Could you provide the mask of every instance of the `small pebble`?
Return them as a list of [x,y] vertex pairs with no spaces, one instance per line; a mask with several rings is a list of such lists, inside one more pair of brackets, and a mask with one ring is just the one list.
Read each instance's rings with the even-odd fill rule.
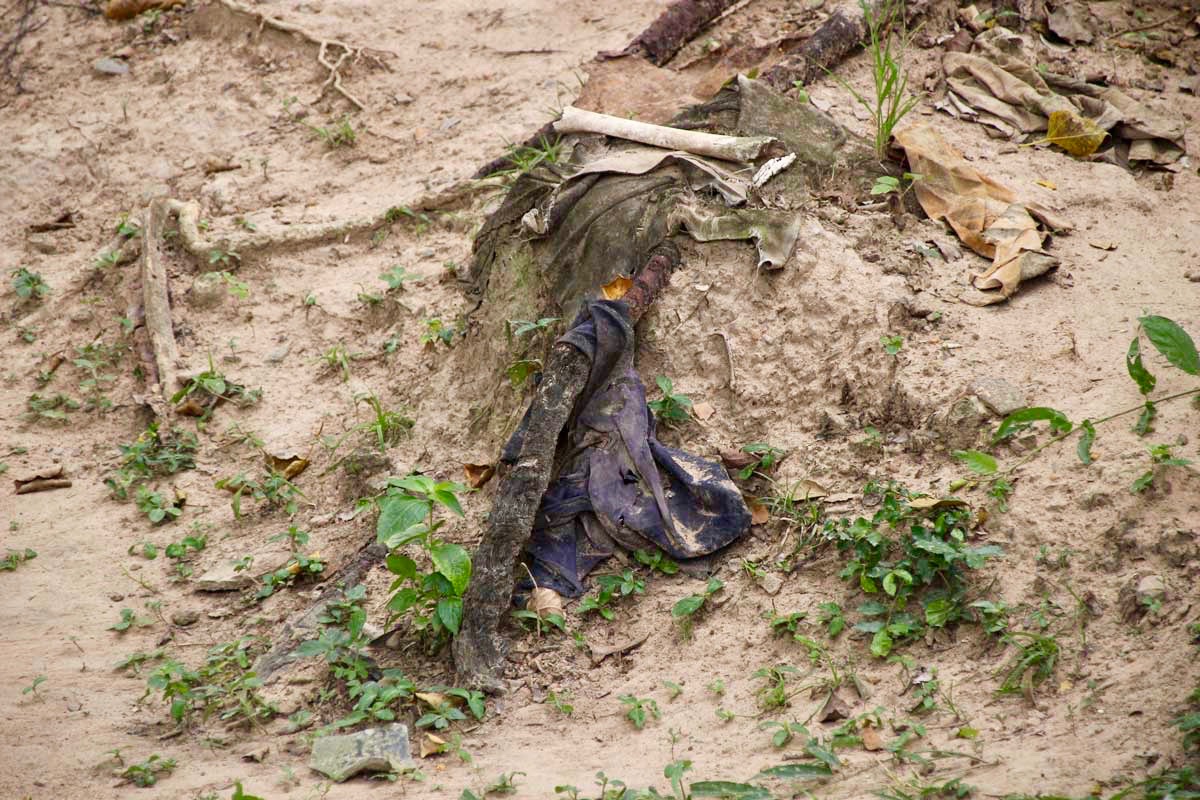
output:
[[123,75],[129,73],[129,65],[125,62],[118,59],[105,57],[97,60],[93,62],[93,67],[97,72],[107,75]]
[[199,614],[195,610],[187,609],[188,610],[177,611],[172,614],[171,619],[172,623],[181,627],[187,627],[197,622],[199,618]]

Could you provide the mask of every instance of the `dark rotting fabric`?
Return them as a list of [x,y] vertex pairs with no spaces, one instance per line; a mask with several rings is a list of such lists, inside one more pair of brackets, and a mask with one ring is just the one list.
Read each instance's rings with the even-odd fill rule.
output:
[[[741,537],[750,527],[751,517],[740,492],[721,465],[662,444],[656,439],[655,420],[646,402],[645,389],[633,366],[635,335],[623,301],[588,302],[569,331],[560,339],[584,353],[591,363],[587,387],[578,401],[559,452],[565,454],[557,478],[553,480],[539,507],[527,553],[535,583],[571,597],[583,594],[585,576],[613,553],[615,544],[631,550],[659,548],[675,559],[688,559],[711,554]],[[511,463],[519,457],[525,430],[524,420],[505,447],[503,459]]]

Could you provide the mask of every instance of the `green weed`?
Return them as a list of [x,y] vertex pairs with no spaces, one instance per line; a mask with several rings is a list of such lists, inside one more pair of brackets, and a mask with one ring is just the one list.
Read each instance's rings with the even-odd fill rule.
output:
[[12,280],[11,284],[18,297],[25,301],[39,302],[50,293],[51,289],[40,273],[32,272],[23,266],[11,271]]
[[1024,694],[1028,697],[1032,697],[1032,691],[1053,674],[1058,658],[1060,649],[1056,637],[1025,631],[1014,631],[1006,634],[1003,640],[1018,649],[1016,655],[1002,670],[1004,676],[998,694]]
[[656,701],[651,698],[638,698],[630,694],[619,696],[620,701],[626,708],[624,715],[637,730],[642,730],[650,717],[656,720],[661,719],[661,713]]
[[908,79],[901,62],[908,44],[907,33],[896,34],[895,28],[903,26],[903,4],[897,0],[883,0],[877,3],[860,0],[867,36],[864,46],[871,60],[871,72],[874,94],[870,97],[865,97],[837,75],[829,73],[867,112],[871,121],[875,154],[880,161],[884,160],[894,127],[916,106],[920,98],[908,94]]
[[578,608],[580,614],[597,613],[606,620],[611,621],[616,618],[612,604],[615,599],[627,597],[636,594],[644,594],[646,583],[628,568],[619,575],[600,575],[595,578],[598,588],[597,594],[584,596],[580,602]]
[[153,753],[149,758],[142,762],[128,766],[118,776],[140,788],[146,788],[156,785],[161,775],[169,775],[177,766],[176,760],[171,758],[165,758]]
[[232,496],[230,504],[236,518],[240,519],[242,515],[241,501],[243,497],[250,497],[261,504],[265,504],[270,508],[283,508],[290,517],[298,511],[298,499],[304,497],[303,493],[282,474],[274,470],[268,470],[260,480],[252,480],[242,473],[215,481],[215,487],[230,492]]
[[37,552],[29,547],[22,550],[8,549],[3,559],[0,559],[0,571],[14,571],[21,565],[37,557]]
[[657,376],[656,383],[663,395],[661,399],[649,402],[648,405],[659,422],[669,427],[676,426],[687,422],[691,419],[690,411],[693,405],[691,398],[686,395],[674,393],[673,381],[665,376]]
[[685,638],[690,637],[691,632],[694,621],[715,594],[724,588],[724,582],[715,577],[710,577],[703,591],[699,593],[689,595],[676,602],[671,611],[672,618],[678,623]]
[[[388,548],[386,567],[396,577],[390,588],[391,595],[387,605],[391,618],[395,619],[411,612],[414,626],[429,638],[430,649],[437,649],[458,632],[462,617],[462,599],[470,580],[472,569],[470,554],[459,545],[443,541],[435,535],[445,522],[434,515],[437,509],[444,509],[459,517],[465,516],[457,495],[471,491],[466,485],[452,482],[436,482],[423,475],[413,474],[403,478],[389,478],[387,491],[377,501],[380,511],[377,523],[377,540]],[[422,560],[428,560],[432,568],[427,573],[416,560],[400,551],[409,544],[419,547]]]
[[330,149],[336,149],[344,147],[352,147],[356,145],[358,135],[354,128],[348,115],[344,115],[341,119],[331,123],[327,127],[315,126],[305,122],[300,122],[306,127]]

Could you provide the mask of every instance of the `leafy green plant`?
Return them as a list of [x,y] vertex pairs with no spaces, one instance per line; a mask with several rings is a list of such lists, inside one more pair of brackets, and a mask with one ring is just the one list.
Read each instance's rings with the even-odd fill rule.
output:
[[85,409],[90,410],[106,410],[112,407],[112,402],[103,394],[115,381],[118,376],[104,371],[106,367],[116,366],[128,349],[128,345],[123,342],[109,345],[98,339],[88,344],[75,348],[76,356],[73,360],[74,366],[85,374],[78,387],[85,397]]
[[540,359],[516,359],[507,366],[505,371],[510,381],[511,386],[515,389],[519,389],[528,380],[529,376],[538,373],[543,369],[543,365]]
[[138,487],[135,501],[139,510],[146,514],[151,523],[158,524],[177,519],[182,513],[182,507],[178,499],[168,501],[161,493],[152,491],[144,485]]
[[527,609],[511,611],[511,616],[527,629],[535,632],[538,637],[551,630],[556,629],[562,633],[567,633],[566,621],[561,614],[553,613],[542,615],[535,611]]
[[350,365],[355,356],[348,352],[345,347],[339,344],[331,347],[322,353],[317,360],[322,363],[325,371],[332,373],[340,372],[343,382],[349,381],[351,374]]
[[624,714],[637,730],[642,730],[649,716],[656,720],[661,719],[661,713],[656,701],[651,698],[638,698],[631,694],[626,694],[619,697],[620,702],[627,707]]
[[835,638],[844,630],[846,623],[844,616],[844,612],[840,604],[832,602],[821,603],[818,607],[821,612],[821,623],[826,626],[826,633],[831,638]]
[[80,402],[60,393],[52,396],[46,397],[34,393],[27,397],[25,419],[32,421],[43,421],[59,423],[66,423],[69,418],[67,414],[71,411],[78,410],[81,406]]
[[634,557],[637,562],[654,572],[669,576],[678,573],[679,565],[668,557],[664,552],[656,549],[652,552],[639,549],[634,551]]
[[241,724],[258,725],[274,716],[278,710],[263,698],[259,691],[263,683],[252,669],[254,658],[265,649],[265,641],[259,637],[248,636],[214,646],[207,652],[204,664],[194,670],[174,659],[165,660],[149,674],[143,700],[157,690],[169,707],[171,716],[179,725],[185,725],[197,718],[206,719],[215,714],[226,724]]
[[691,629],[696,616],[702,611],[713,596],[724,588],[724,582],[715,577],[710,577],[703,591],[699,593],[688,595],[675,603],[671,611],[672,618],[679,624],[685,637],[690,636]]
[[1017,649],[1016,655],[1002,670],[1004,676],[998,694],[1024,694],[1030,697],[1034,689],[1053,674],[1058,658],[1060,649],[1057,640],[1054,636],[1025,631],[1014,631],[1006,634],[1003,640]]
[[121,455],[121,464],[116,473],[103,481],[115,499],[128,499],[130,489],[157,476],[169,475],[195,467],[194,457],[197,447],[196,435],[177,428],[167,432],[161,431],[157,422],[151,423],[137,439],[126,445],[118,445]]
[[126,670],[132,670],[134,675],[139,675],[143,666],[162,659],[165,654],[161,648],[150,652],[137,651],[121,659],[114,665],[114,669],[119,671]]
[[108,628],[119,633],[123,633],[135,626],[140,627],[145,627],[153,624],[153,620],[148,618],[139,616],[130,608],[123,608],[120,612],[120,619]]
[[290,586],[298,580],[308,577],[319,577],[325,570],[325,562],[317,555],[305,555],[297,552],[292,555],[284,566],[262,577],[262,585],[255,595],[256,599],[261,600],[269,597],[279,590]]
[[[873,635],[870,651],[879,658],[887,657],[896,643],[916,637],[928,628],[941,628],[961,619],[970,619],[966,606],[969,571],[981,568],[989,559],[1002,555],[1001,547],[990,545],[971,546],[967,543],[971,525],[971,511],[965,503],[952,499],[939,501],[911,494],[900,485],[870,483],[863,493],[880,498],[879,508],[870,520],[864,518],[829,520],[821,533],[848,560],[839,577],[856,583],[865,594],[881,598],[862,604],[857,611],[863,619],[853,627]],[[908,608],[912,603],[919,606],[921,613],[915,616]]]
[[[1134,413],[1140,413],[1132,430],[1140,436],[1150,433],[1162,403],[1200,395],[1200,386],[1164,396],[1151,397],[1158,381],[1143,361],[1143,335],[1170,365],[1191,376],[1200,376],[1200,355],[1191,336],[1172,320],[1159,315],[1139,316],[1139,327],[1126,353],[1126,369],[1144,399],[1139,404],[1095,419],[1085,419],[1076,425],[1060,410],[1043,406],[1025,408],[1011,413],[1001,422],[992,439],[993,446],[1012,437],[1039,422],[1047,422],[1052,436],[1006,468],[1001,470],[994,457],[974,451],[967,451],[959,458],[970,459],[969,466],[976,472],[989,478],[994,491],[997,484],[1004,480],[1004,498],[1012,489],[1006,478],[1046,448],[1079,433],[1075,451],[1081,463],[1088,466],[1094,461],[1093,448],[1099,426]],[[1156,445],[1149,448],[1150,469],[1140,475],[1129,488],[1137,494],[1152,485],[1157,475],[1165,468],[1182,468],[1194,472],[1190,461],[1173,455],[1169,446]]]
[[672,380],[665,376],[657,376],[656,383],[663,395],[661,399],[648,402],[650,408],[659,422],[670,427],[679,425],[687,422],[691,419],[690,411],[693,405],[691,398],[682,394],[675,394]]
[[40,273],[33,272],[24,267],[20,267],[11,271],[13,289],[19,298],[39,302],[51,292],[50,288]]
[[[230,295],[239,300],[245,300],[249,298],[250,292],[248,284],[239,280],[228,270],[211,273],[210,274],[214,275],[224,283]],[[236,257],[237,253],[225,253],[226,260],[230,257]],[[216,253],[221,251],[212,251]]]
[[546,702],[557,712],[565,716],[572,716],[575,707],[570,703],[571,697],[569,692],[556,692],[552,690],[547,693]]
[[550,317],[539,319],[535,321],[525,320],[506,320],[505,325],[505,336],[510,343],[515,339],[519,339],[528,335],[535,335],[548,331],[554,323],[559,321],[559,318]]
[[146,788],[156,785],[161,775],[173,772],[177,765],[176,759],[164,758],[156,754],[152,754],[145,761],[128,766],[118,776],[140,788]]
[[447,347],[451,347],[457,330],[453,327],[448,325],[438,318],[431,318],[423,321],[424,330],[419,337],[420,344],[429,347],[434,347],[438,341]]
[[615,599],[628,597],[634,594],[642,594],[645,590],[645,582],[627,568],[619,575],[600,575],[594,578],[599,588],[595,595],[588,595],[581,599],[578,609],[581,614],[594,612],[610,622],[616,617],[612,604]]
[[253,480],[241,473],[215,481],[215,487],[231,493],[231,507],[236,518],[240,519],[242,515],[241,501],[243,497],[250,497],[261,504],[265,504],[270,508],[283,508],[290,517],[298,511],[298,499],[304,497],[303,493],[280,472],[273,470],[267,470],[260,480]]
[[23,550],[7,549],[6,554],[3,559],[0,559],[0,571],[14,571],[22,564],[37,557],[37,552],[31,548],[24,548]]
[[747,480],[756,473],[770,473],[781,460],[786,456],[786,452],[764,442],[752,442],[742,447],[741,451],[753,457],[754,461],[742,468],[738,473],[738,479]]
[[[443,541],[435,535],[445,522],[435,516],[436,509],[444,509],[459,517],[465,516],[457,495],[471,491],[470,487],[454,482],[437,482],[423,475],[413,474],[406,477],[389,479],[387,491],[378,500],[377,540],[388,548],[386,567],[396,577],[389,590],[391,594],[387,606],[392,619],[412,613],[412,621],[417,630],[429,636],[431,649],[437,649],[458,632],[462,617],[462,599],[470,580],[472,569],[470,555],[459,545]],[[410,545],[418,547],[422,561],[428,561],[431,568],[427,571],[414,559],[400,551]]]
[[327,127],[315,126],[305,122],[300,123],[306,127],[330,149],[355,146],[357,142],[357,134],[348,115],[343,115],[339,120],[330,123]]
[[395,443],[412,429],[416,421],[398,412],[385,408],[379,398],[372,393],[355,397],[356,403],[360,401],[366,403],[371,410],[373,416],[370,420],[359,425],[357,429],[371,434],[375,441],[380,452],[386,452],[387,448]]
[[[219,247],[211,249],[208,256],[208,265],[215,266],[230,267],[242,259],[236,251],[228,250]],[[222,279],[236,296],[238,287],[243,288],[248,297],[248,289],[245,284],[235,281],[227,271],[222,271]],[[223,277],[229,275],[228,279]]]
[[787,707],[790,703],[790,695],[787,684],[788,677],[798,674],[798,669],[786,664],[780,664],[775,666],[761,668],[752,673],[752,677],[759,678],[766,683],[756,691],[756,697],[760,707],[764,710],[769,710]]
[[828,72],[868,113],[873,128],[872,137],[876,157],[881,161],[886,158],[886,151],[896,125],[916,106],[920,98],[908,94],[908,79],[901,62],[908,44],[907,33],[896,34],[895,28],[903,25],[903,4],[897,0],[882,0],[877,3],[859,0],[863,13],[867,39],[863,44],[870,58],[873,96],[865,97],[837,75]]
[[38,674],[33,679],[30,685],[22,688],[22,695],[32,695],[33,698],[40,702],[44,700],[38,692],[38,688],[47,680],[47,676],[43,674]]
[[884,175],[877,178],[871,190],[872,195],[894,194],[901,198],[924,176],[905,171],[900,179],[890,175]]
[[563,146],[558,136],[552,142],[545,137],[541,137],[536,145],[532,146],[509,144],[504,158],[513,166],[490,173],[494,176],[515,176],[528,173],[542,164],[557,164],[562,156]]
[[901,336],[894,334],[889,334],[880,337],[880,343],[884,351],[887,355],[894,356],[898,355],[903,348],[904,342]]
[[424,276],[418,273],[409,272],[404,266],[396,265],[386,272],[382,273],[379,277],[388,287],[388,291],[403,290],[405,283],[412,282],[419,282],[424,280]]
[[186,385],[172,396],[171,403],[176,405],[193,395],[210,398],[215,402],[228,401],[240,406],[253,405],[261,399],[261,389],[253,390],[231,381],[214,367],[210,354],[208,369],[187,381]]

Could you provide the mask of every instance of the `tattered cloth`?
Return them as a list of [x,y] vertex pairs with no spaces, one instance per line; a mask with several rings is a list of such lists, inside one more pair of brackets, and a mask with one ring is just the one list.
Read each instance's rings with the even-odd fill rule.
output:
[[[647,404],[644,387],[633,366],[634,334],[624,301],[598,301],[585,305],[572,327],[560,340],[580,349],[591,361],[588,383],[567,426],[567,440],[559,451],[567,454],[559,474],[543,497],[527,550],[535,583],[571,597],[584,593],[583,578],[613,553],[615,543],[630,550],[659,548],[674,559],[688,559],[711,554],[741,537],[750,528],[751,516],[739,490],[721,465],[662,444],[656,439],[655,420]],[[502,459],[512,464],[519,457],[527,424],[524,420],[505,447]]]

